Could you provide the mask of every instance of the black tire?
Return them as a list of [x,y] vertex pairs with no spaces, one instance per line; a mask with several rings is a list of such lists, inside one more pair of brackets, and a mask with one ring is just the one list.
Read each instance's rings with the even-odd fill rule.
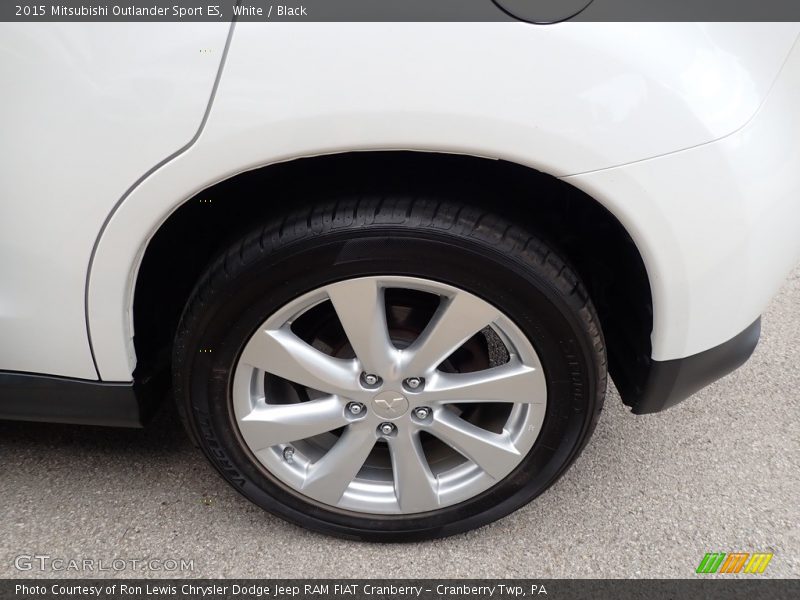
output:
[[[482,209],[434,200],[385,198],[372,200],[343,200],[301,209],[266,224],[230,248],[211,265],[194,290],[182,316],[174,346],[174,388],[178,408],[191,435],[224,478],[249,500],[274,514],[304,527],[342,537],[375,541],[407,541],[447,536],[485,525],[521,507],[550,487],[577,457],[593,431],[604,400],[607,379],[604,341],[596,314],[584,286],[562,257],[527,231]],[[268,315],[298,296],[323,285],[351,277],[388,274],[421,277],[446,283],[485,299],[507,314],[531,341],[542,362],[548,386],[547,410],[538,440],[520,465],[500,483],[467,501],[427,513],[408,515],[369,515],[323,506],[298,495],[264,470],[241,441],[233,414],[230,389],[233,369],[245,342]]]

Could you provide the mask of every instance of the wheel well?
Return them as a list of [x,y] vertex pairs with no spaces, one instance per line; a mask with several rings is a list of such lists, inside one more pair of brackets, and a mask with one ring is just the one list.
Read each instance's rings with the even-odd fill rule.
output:
[[529,228],[557,249],[581,276],[598,311],[607,346],[610,373],[625,402],[640,393],[651,364],[652,301],[649,281],[639,250],[617,219],[592,197],[555,177],[509,162],[460,155],[416,152],[358,152],[299,159],[245,172],[204,190],[183,204],[162,225],[148,244],[136,281],[133,310],[137,366],[136,377],[169,368],[172,342],[181,313],[196,282],[215,256],[242,235],[290,207],[311,203],[323,195],[394,193],[436,195],[486,207]]

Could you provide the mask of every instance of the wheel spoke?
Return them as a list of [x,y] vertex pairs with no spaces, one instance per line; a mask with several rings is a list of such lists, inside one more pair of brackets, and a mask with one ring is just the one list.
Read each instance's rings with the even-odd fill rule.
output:
[[349,426],[336,443],[325,455],[316,462],[309,466],[306,477],[302,487],[302,491],[318,500],[331,504],[337,504],[347,488],[360,470],[376,441],[375,432],[371,425],[364,423]]
[[365,372],[379,374],[384,377],[391,377],[398,363],[399,352],[394,347],[389,338],[385,310],[384,291],[376,279],[358,279],[330,285],[326,290],[349,341]]
[[438,372],[427,380],[425,391],[426,400],[432,403],[449,403],[506,402],[536,404],[544,404],[547,398],[542,396],[542,392],[546,387],[542,370],[527,366],[516,361],[484,370],[470,373],[456,374]]
[[253,450],[257,451],[277,444],[301,440],[342,427],[348,423],[344,413],[345,401],[336,396],[306,402],[277,405],[259,405],[240,421],[240,430]]
[[405,369],[407,373],[415,373],[424,374],[430,372],[446,359],[467,340],[499,317],[500,313],[489,304],[469,294],[459,293],[454,296],[443,300],[430,322],[414,343],[405,350]]
[[395,493],[400,509],[405,513],[422,512],[432,510],[439,506],[438,489],[438,482],[431,472],[426,458],[422,449],[418,433],[411,430],[407,427],[403,427],[396,435],[388,439],[393,471]]
[[475,463],[484,471],[496,479],[505,476],[518,463],[520,456],[518,451],[505,434],[497,434],[481,428],[470,423],[446,409],[439,409],[434,411],[434,418],[432,423],[429,427],[430,432]]
[[243,362],[290,381],[313,389],[334,395],[346,396],[355,389],[358,373],[357,361],[333,358],[310,346],[285,327],[277,330],[262,330],[256,333],[245,348],[241,358]]

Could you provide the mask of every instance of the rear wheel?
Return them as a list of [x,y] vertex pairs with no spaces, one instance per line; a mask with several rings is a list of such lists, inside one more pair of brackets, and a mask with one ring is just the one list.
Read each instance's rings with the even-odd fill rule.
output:
[[576,276],[555,253],[530,234],[490,214],[440,201],[385,200],[341,202],[296,212],[246,237],[210,267],[189,301],[178,332],[174,360],[176,397],[191,433],[222,475],[252,501],[276,514],[307,527],[343,536],[377,540],[407,540],[449,535],[490,522],[522,506],[550,486],[578,454],[593,429],[605,391],[605,351],[594,310]]

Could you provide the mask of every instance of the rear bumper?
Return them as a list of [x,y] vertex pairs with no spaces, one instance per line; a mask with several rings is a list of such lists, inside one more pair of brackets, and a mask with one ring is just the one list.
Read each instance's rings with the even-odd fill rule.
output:
[[663,361],[653,361],[642,392],[626,399],[634,414],[647,414],[661,411],[675,405],[711,383],[732,372],[747,361],[755,349],[759,340],[761,328],[760,318],[743,331],[723,344],[685,358]]
[[651,359],[654,365],[692,359],[715,349],[749,328],[759,318],[800,257],[800,110],[800,41],[792,51],[766,100],[752,120],[738,131],[722,139],[679,152],[610,169],[563,178],[605,205],[620,221],[634,240],[645,264],[652,293],[653,321]]

